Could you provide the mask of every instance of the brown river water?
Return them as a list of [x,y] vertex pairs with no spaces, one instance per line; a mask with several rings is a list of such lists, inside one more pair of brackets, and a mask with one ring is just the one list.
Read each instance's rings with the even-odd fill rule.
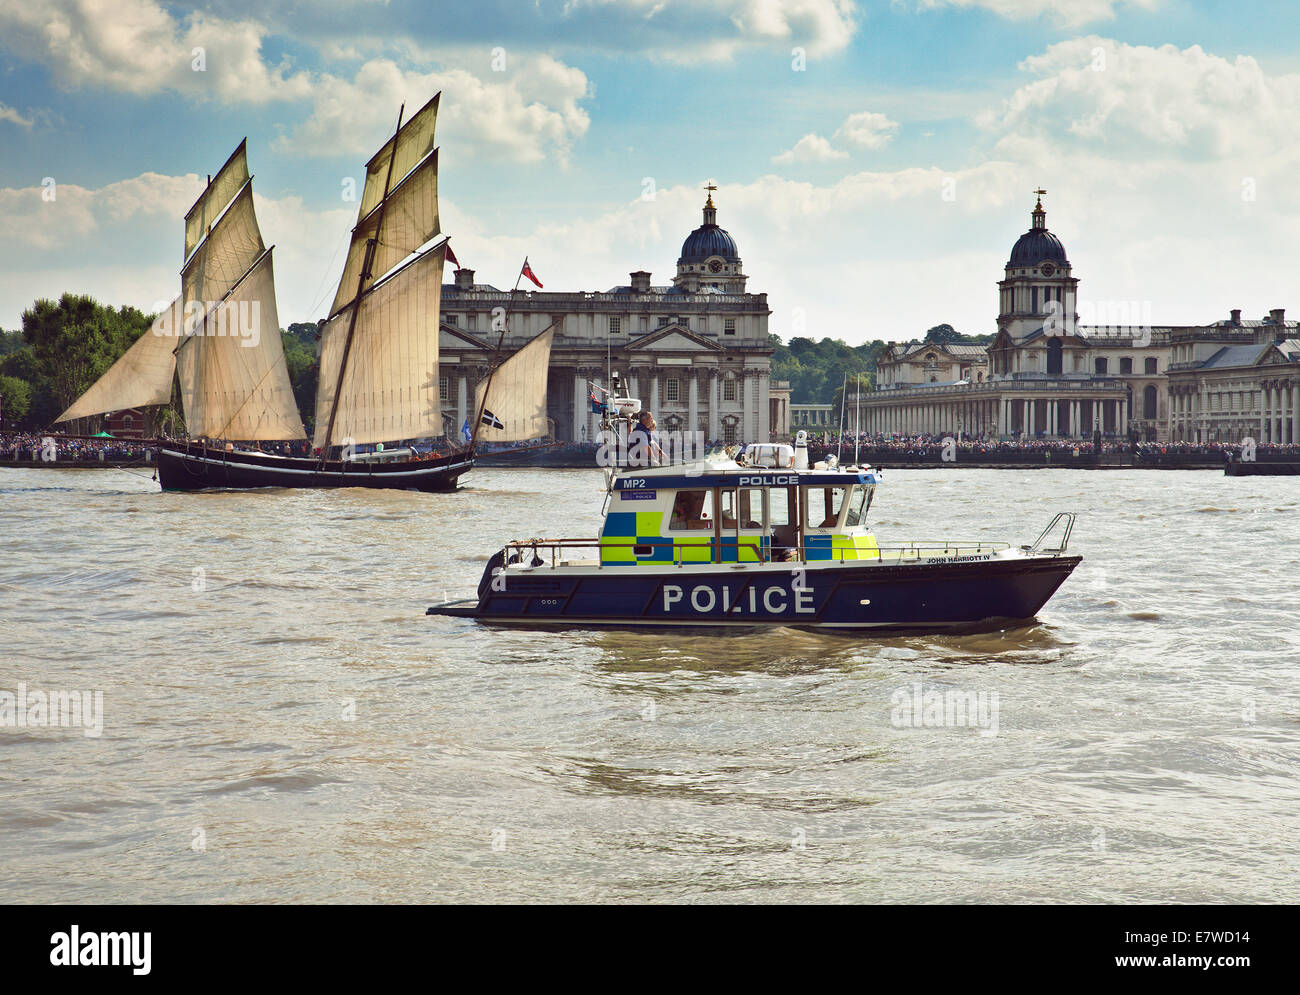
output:
[[[794,631],[523,631],[423,615],[431,602],[472,593],[486,557],[511,537],[596,534],[603,488],[599,471],[475,470],[454,495],[358,490],[171,494],[126,471],[0,469],[0,697],[14,701],[0,732],[0,902],[1299,902],[1300,734],[1300,493],[1297,478],[1225,478],[1220,471],[888,470],[871,511],[879,537],[1032,540],[1057,510],[1080,513],[1071,548],[1086,558],[1030,627],[981,635],[879,638]],[[86,692],[79,726],[16,722],[18,693]],[[980,707],[968,715],[942,707],[956,692]]]

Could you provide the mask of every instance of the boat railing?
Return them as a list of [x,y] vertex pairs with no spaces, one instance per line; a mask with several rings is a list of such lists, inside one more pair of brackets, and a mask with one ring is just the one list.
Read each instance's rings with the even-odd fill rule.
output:
[[[1061,555],[1065,553],[1068,547],[1068,543],[1076,520],[1076,513],[1062,512],[1056,515],[1032,545],[1021,547],[1024,552],[1032,554],[1055,555]],[[1060,532],[1059,541],[1056,545],[1052,546],[1045,545],[1047,538],[1055,532]]]
[[[873,547],[848,546],[837,548],[811,545],[763,547],[759,541],[740,541],[737,546],[722,545],[722,540],[715,538],[702,541],[656,539],[649,543],[630,538],[626,540],[558,539],[537,538],[508,542],[502,550],[506,564],[523,563],[530,566],[560,566],[571,550],[595,550],[597,554],[595,561],[598,568],[615,565],[604,560],[603,553],[613,549],[631,549],[635,554],[648,555],[671,544],[672,561],[655,561],[678,567],[708,563],[736,565],[747,563],[783,563],[867,562],[883,565],[918,562],[928,559],[991,557],[1012,547],[1006,542],[915,540]],[[754,559],[739,561],[721,561],[719,550],[746,549]],[[702,551],[707,550],[712,554],[708,561],[686,558]],[[1055,552],[1050,548],[1034,552]],[[773,551],[780,553],[782,558],[774,557]]]

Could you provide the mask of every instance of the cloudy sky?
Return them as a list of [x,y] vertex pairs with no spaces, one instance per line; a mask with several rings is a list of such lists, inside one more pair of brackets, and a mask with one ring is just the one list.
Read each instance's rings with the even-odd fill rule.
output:
[[1280,306],[1300,315],[1300,47],[1290,5],[1242,0],[504,0],[320,0],[270,4],[228,0],[196,5],[140,0],[0,0],[0,327],[14,328],[33,299],[72,290],[147,308],[177,293],[184,211],[243,136],[247,136],[261,229],[275,249],[281,322],[320,318],[331,297],[356,207],[342,193],[392,127],[399,103],[415,109],[439,89],[443,224],[461,261],[484,282],[510,287],[525,252],[549,290],[606,290],[642,267],[666,284],[685,236],[699,221],[705,182],[718,183],[719,222],[737,238],[753,292],[768,292],[773,332],[861,340],[909,338],[944,320],[969,333],[994,331],[996,288],[1012,242],[1028,225],[1034,187],[1047,188],[1048,226],[1064,240],[1085,302],[1101,308],[1127,301],[1158,323],[1208,322],[1239,306],[1252,318]]

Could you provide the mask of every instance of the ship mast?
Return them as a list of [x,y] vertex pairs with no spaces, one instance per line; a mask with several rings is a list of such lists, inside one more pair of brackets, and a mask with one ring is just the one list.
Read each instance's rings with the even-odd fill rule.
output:
[[356,294],[353,301],[348,330],[340,361],[337,381],[331,406],[330,416],[321,448],[321,458],[327,460],[347,368],[348,359],[353,340],[365,282],[371,275],[371,269],[381,233],[390,187],[394,164],[397,157],[397,143],[401,131],[404,108],[404,103],[399,109],[398,121],[388,162],[383,195],[380,204],[374,235],[367,240],[364,260],[358,278]]

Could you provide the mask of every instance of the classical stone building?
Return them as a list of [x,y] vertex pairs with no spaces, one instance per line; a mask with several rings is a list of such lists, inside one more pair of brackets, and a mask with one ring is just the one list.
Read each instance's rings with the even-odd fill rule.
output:
[[[866,419],[865,431],[908,434],[923,433],[1010,437],[1087,438],[1100,431],[1105,436],[1125,435],[1130,429],[1156,439],[1168,412],[1164,374],[1169,352],[1167,331],[1126,325],[1094,327],[1078,323],[1078,281],[1061,240],[1047,228],[1041,194],[1031,214],[1031,226],[1013,245],[998,288],[999,309],[995,339],[987,348],[930,343],[890,344],[881,360]],[[981,363],[973,352],[985,352],[986,362]]]
[[588,381],[607,386],[610,368],[626,379],[633,395],[654,412],[661,431],[701,432],[707,441],[767,441],[788,413],[788,390],[771,390],[767,294],[749,294],[736,241],[718,223],[711,187],[703,212],[703,223],[685,238],[671,285],[653,285],[648,271],[632,272],[628,284],[593,292],[507,292],[490,285],[475,283],[473,270],[456,269],[453,284],[443,286],[440,335],[440,394],[449,435],[470,419],[475,384],[487,374],[499,332],[493,329],[494,314],[509,313],[503,351],[510,353],[550,327],[555,329],[548,382],[548,412],[555,439],[581,442],[595,439],[600,417],[590,411]]
[[[1137,320],[1137,302],[1079,302],[1078,283],[1061,240],[1047,229],[1040,191],[1029,229],[1014,244],[999,287],[997,331],[983,368],[951,347],[932,343],[889,344],[878,365],[877,388],[869,397],[864,431],[892,433],[958,433],[996,437],[1086,438],[1098,431],[1113,438],[1130,432],[1149,441],[1227,441],[1300,442],[1300,329],[1278,308],[1261,321],[1243,321],[1237,309],[1229,319],[1202,326],[1154,326]],[[1102,320],[1096,323],[1080,322],[1081,309]]]
[[982,382],[987,378],[988,358],[986,347],[978,345],[924,341],[926,342],[889,343],[877,361],[877,385],[881,387],[903,384],[910,386],[937,383]]
[[1274,309],[1264,320],[1242,320],[1240,309],[1232,310],[1229,319],[1206,326],[1179,328],[1172,330],[1172,361],[1168,369],[1171,400],[1170,439],[1181,442],[1241,442],[1248,437],[1264,443],[1300,443],[1300,328],[1295,321],[1287,322],[1284,309]]

